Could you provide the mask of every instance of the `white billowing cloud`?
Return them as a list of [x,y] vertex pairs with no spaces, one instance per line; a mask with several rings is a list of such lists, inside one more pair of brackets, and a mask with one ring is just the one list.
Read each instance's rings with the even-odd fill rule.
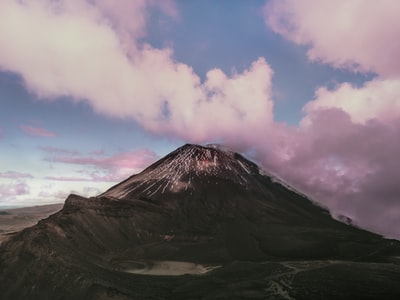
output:
[[2,50],[0,61],[0,68],[21,74],[29,88],[40,96],[45,97],[53,97],[65,95],[72,96],[78,99],[90,99],[105,93],[104,98],[117,95],[109,90],[118,78],[118,74],[126,75],[127,71],[128,60],[122,51],[122,45],[112,29],[101,17],[94,7],[81,1],[64,2],[70,4],[62,7],[61,12],[51,5],[52,1],[39,1],[34,4],[14,1],[0,3],[0,46]]
[[389,77],[400,75],[400,61],[397,56],[400,51],[400,41],[398,37],[400,30],[400,23],[398,19],[398,11],[400,11],[400,2],[396,0],[384,0],[380,1],[370,0],[305,0],[301,1],[293,0],[271,0],[264,8],[265,21],[274,31],[295,42],[295,43],[309,46],[308,55],[312,61],[319,61],[330,64],[336,67],[343,67],[366,72],[373,72]]
[[245,140],[249,131],[260,135],[273,121],[272,111],[273,107],[271,87],[272,70],[262,57],[241,74],[235,74],[228,76],[218,69],[211,70],[207,74],[207,79],[205,83],[192,90],[184,90],[176,89],[173,83],[170,88],[173,95],[168,103],[171,110],[171,115],[167,123],[170,132],[193,141],[200,141],[210,139],[236,137],[240,134]]
[[[244,132],[254,131],[257,134],[262,134],[273,122],[273,103],[271,95],[271,90],[272,70],[263,58],[259,58],[257,61],[253,62],[249,69],[240,74],[236,74],[231,77],[227,77],[223,72],[217,69],[212,70],[207,73],[207,80],[204,85],[203,89],[208,97],[204,97],[199,109],[204,123],[219,119],[219,127],[222,132],[218,134],[227,137],[232,133],[237,137],[237,133],[231,131],[241,131],[239,126],[244,126]],[[207,134],[212,137],[212,130]],[[209,115],[212,111],[213,115]]]
[[[89,102],[95,111],[109,116],[134,119],[145,128],[154,132],[171,134],[195,141],[227,135],[243,128],[250,128],[259,132],[272,121],[271,79],[272,70],[263,58],[256,60],[248,69],[241,73],[228,75],[217,69],[208,72],[206,82],[202,82],[189,65],[174,61],[172,49],[157,49],[138,41],[145,31],[145,19],[147,7],[158,2],[150,1],[122,1],[112,5],[106,0],[88,1],[84,0],[60,1],[41,0],[33,4],[17,1],[0,3],[0,68],[21,74],[29,89],[43,98],[51,99],[60,96],[68,96],[78,101],[84,100]],[[166,2],[160,8],[174,18],[177,14],[171,2]]]
[[317,89],[314,100],[307,103],[304,108],[305,112],[309,113],[318,110],[333,108],[337,108],[341,109],[350,115],[352,120],[359,123],[365,123],[374,119],[379,119],[381,122],[388,123],[400,117],[400,80],[394,79],[375,79],[365,83],[363,87],[356,87],[352,86],[348,83],[344,83],[329,91],[325,86]]

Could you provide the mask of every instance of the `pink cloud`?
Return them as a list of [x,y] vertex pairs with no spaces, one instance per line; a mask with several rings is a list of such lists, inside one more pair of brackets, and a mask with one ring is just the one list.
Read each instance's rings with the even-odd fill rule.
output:
[[69,176],[71,177],[65,176],[47,176],[43,179],[57,181],[78,181],[76,182],[85,181],[90,181],[90,179],[81,177],[77,177]]
[[89,156],[87,157],[83,156],[77,157],[67,156],[63,156],[55,157],[54,161],[70,164],[85,165],[89,165],[99,167],[105,169],[125,168],[132,169],[140,169],[145,167],[149,164],[153,162],[157,159],[157,155],[153,152],[147,149],[142,149],[134,151],[119,153],[109,157],[97,157]]
[[19,126],[21,130],[28,134],[28,135],[42,137],[55,137],[56,135],[56,134],[43,128],[35,127],[27,125],[23,125]]
[[137,173],[155,161],[158,157],[155,153],[147,149],[141,149],[133,151],[120,153],[106,157],[102,156],[102,152],[97,153],[97,155],[84,156],[74,155],[55,156],[47,159],[56,162],[68,164],[88,166],[92,169],[87,168],[78,172],[84,176],[66,176],[45,177],[49,180],[66,181],[84,181],[107,182],[117,182],[135,173]]
[[[127,33],[136,38],[144,36],[146,33],[145,24],[146,26],[146,16],[149,10],[156,8],[166,15],[174,19],[179,19],[179,13],[176,5],[173,0],[166,0],[162,1],[152,0],[137,0],[133,1],[129,0],[121,0],[117,2],[111,2],[107,0],[95,0],[94,2],[97,8],[104,17],[111,21],[121,36]],[[93,9],[94,7],[87,6],[86,9]],[[68,9],[65,5],[64,9]]]
[[119,153],[109,156],[105,156],[104,150],[99,150],[90,152],[89,155],[83,155],[76,151],[65,149],[49,147],[41,147],[42,150],[52,155],[44,159],[53,163],[62,163],[76,165],[81,165],[87,167],[84,169],[76,172],[81,174],[78,176],[48,176],[44,179],[58,181],[74,181],[117,182],[135,173],[137,173],[155,161],[158,157],[155,153],[147,149],[141,149],[133,151]]
[[150,2],[151,4],[157,7],[165,14],[175,19],[178,19],[179,17],[179,12],[175,2],[172,0],[168,0],[164,1],[154,1]]
[[18,182],[20,183],[5,185],[0,185],[0,196],[6,198],[23,195],[29,194],[30,192],[30,190],[27,184],[22,182]]
[[101,156],[105,155],[105,151],[101,149],[102,150],[96,150],[91,152],[90,154],[93,155],[97,156]]
[[400,30],[400,24],[397,13],[400,9],[400,1],[370,1],[356,0],[350,1],[342,0],[334,1],[306,0],[302,1],[290,0],[272,0],[265,5],[264,12],[266,23],[275,31],[295,43],[309,46],[308,56],[311,60],[324,62],[337,67],[344,67],[367,72],[374,72],[386,77],[400,76],[400,62],[398,58],[400,51],[400,41],[397,37]]
[[400,176],[400,167],[398,163],[400,124],[400,64],[397,58],[400,51],[400,43],[397,37],[400,27],[396,13],[400,8],[400,3],[395,1],[372,2],[358,1],[325,1],[307,0],[303,1],[285,0],[281,1],[272,0],[266,4],[264,11],[266,23],[275,31],[293,42],[307,46],[309,59],[329,64],[333,66],[366,72],[374,72],[379,76],[358,88],[346,83],[341,84],[332,89],[321,87],[316,90],[315,98],[304,106],[305,115],[299,127],[292,127],[274,123],[274,131],[269,131],[268,144],[259,141],[255,147],[259,159],[265,166],[329,207],[334,214],[346,214],[355,219],[360,225],[393,237],[400,238],[400,204],[400,190],[396,181]]
[[[311,111],[306,116],[307,121],[297,128],[283,125],[275,124],[274,131],[269,131],[264,138],[252,146],[246,146],[253,152],[253,157],[263,165],[266,169],[282,178],[301,191],[329,208],[334,215],[344,214],[350,216],[358,225],[381,233],[391,237],[399,237],[400,203],[400,190],[397,185],[400,177],[400,165],[398,161],[398,154],[400,150],[400,141],[396,138],[400,133],[400,117],[389,122],[376,119],[363,123],[354,122],[348,113],[339,108],[323,108]],[[236,141],[231,141],[234,146]]]
[[378,78],[365,83],[361,88],[354,87],[347,83],[344,83],[331,90],[324,87],[317,89],[314,99],[306,104],[304,110],[308,113],[321,109],[338,108],[344,111],[350,115],[353,122],[364,123],[374,119],[378,119],[382,122],[388,123],[400,117],[400,80],[394,79],[385,79],[383,80]]
[[25,178],[33,178],[33,176],[31,174],[18,172],[14,171],[9,171],[5,172],[0,172],[0,178],[18,179]]

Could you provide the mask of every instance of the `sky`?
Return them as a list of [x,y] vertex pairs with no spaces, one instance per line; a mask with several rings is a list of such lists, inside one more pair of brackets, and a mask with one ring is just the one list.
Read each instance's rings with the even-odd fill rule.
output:
[[396,0],[251,0],[202,0],[67,0],[7,0],[0,3],[0,208],[63,202],[69,193],[94,196],[147,166],[184,143],[221,143],[246,155],[271,173],[280,177],[330,210],[333,216],[346,215],[357,225],[390,237],[400,238],[400,92],[400,18],[400,2]]

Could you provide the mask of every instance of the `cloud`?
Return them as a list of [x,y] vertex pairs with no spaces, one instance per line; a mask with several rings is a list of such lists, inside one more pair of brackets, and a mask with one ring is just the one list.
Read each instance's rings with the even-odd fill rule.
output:
[[45,152],[53,154],[73,155],[76,155],[81,154],[78,151],[74,150],[66,149],[50,146],[40,146],[39,149]]
[[84,181],[107,182],[116,182],[121,180],[128,176],[139,172],[158,159],[158,156],[153,152],[147,149],[142,149],[131,151],[118,153],[111,156],[104,156],[103,151],[95,151],[95,156],[92,151],[90,156],[72,154],[58,149],[59,154],[45,159],[55,163],[62,163],[72,165],[79,165],[89,167],[92,169],[86,168],[80,171],[81,175],[79,176],[53,176],[47,177],[45,179],[61,181]]
[[0,178],[16,179],[27,178],[33,178],[33,176],[31,174],[18,172],[14,171],[9,171],[5,172],[0,172]]
[[86,178],[79,177],[57,176],[47,176],[43,179],[55,181],[79,181],[77,182],[84,181],[90,181],[90,179]]
[[[47,176],[43,179],[55,181],[66,181],[77,182],[81,181],[104,182],[117,182],[133,174],[141,171],[152,163],[158,159],[158,155],[152,151],[147,149],[139,149],[131,151],[117,153],[112,155],[107,155],[104,150],[95,150],[85,154],[75,150],[60,148],[49,146],[41,146],[40,149],[47,154],[44,160],[51,162],[53,171],[58,171],[57,163],[66,164],[72,166],[84,166],[85,168],[81,170],[75,170],[70,174],[61,176],[57,174],[51,176]],[[78,173],[80,175],[74,175]]]
[[2,199],[0,200],[4,201],[4,199],[8,199],[17,196],[29,194],[30,192],[29,188],[27,184],[23,182],[17,182],[19,183],[11,184],[4,184],[0,185],[0,195]]
[[400,117],[400,80],[396,79],[375,79],[365,83],[362,87],[356,87],[352,86],[348,83],[344,83],[331,90],[324,87],[317,89],[315,99],[307,103],[304,108],[305,112],[311,113],[317,110],[333,108],[338,108],[344,111],[350,115],[352,121],[364,124],[371,120],[376,119],[387,124],[391,123]]
[[400,41],[397,37],[400,30],[400,24],[397,13],[400,9],[400,2],[391,0],[375,1],[354,0],[350,1],[342,0],[335,1],[325,0],[306,0],[302,1],[290,0],[272,0],[267,3],[264,9],[265,22],[275,31],[293,42],[309,47],[308,56],[311,60],[324,62],[339,68],[343,67],[364,72],[372,72],[380,74],[386,77],[400,76],[400,62],[397,57],[400,52]]
[[137,173],[144,168],[137,169],[123,168],[117,168],[115,169],[109,169],[90,171],[86,171],[88,170],[81,171],[82,174],[86,174],[90,179],[90,181],[97,182],[113,182],[115,183],[125,179],[133,174]]
[[[42,0],[35,2],[8,1],[0,4],[0,47],[2,51],[0,58],[0,68],[18,73],[22,76],[28,88],[34,93],[45,99],[53,99],[60,96],[67,96],[76,101],[87,101],[96,112],[113,117],[133,119],[146,129],[159,134],[167,134],[197,141],[229,135],[236,131],[241,131],[243,127],[260,132],[272,121],[272,109],[271,84],[272,70],[263,58],[257,59],[248,69],[241,73],[226,74],[218,69],[208,71],[206,81],[202,82],[189,65],[175,61],[172,48],[156,49],[142,42],[140,38],[145,34],[145,18],[147,11],[159,1],[122,1],[117,5],[111,5],[106,1],[58,1]],[[163,4],[161,7],[164,12],[175,15],[174,11]]]
[[[170,0],[159,1],[153,0],[137,0],[133,1],[129,0],[121,0],[117,2],[114,2],[106,0],[95,0],[93,2],[98,10],[102,17],[108,19],[119,34],[128,38],[137,38],[145,36],[146,32],[146,26],[148,13],[146,11],[152,8],[158,9],[163,13],[173,19],[179,19],[179,13],[174,1]],[[81,10],[93,9],[93,7],[87,5],[81,7]],[[67,7],[67,2],[62,2],[65,11]],[[84,1],[78,1],[81,5],[86,3]]]
[[345,214],[355,219],[360,225],[392,237],[400,237],[399,225],[400,213],[399,209],[400,191],[395,180],[400,177],[400,166],[397,158],[400,148],[400,142],[397,137],[400,133],[400,65],[397,58],[400,48],[400,43],[397,37],[400,27],[395,11],[400,8],[400,3],[395,1],[310,1],[278,1],[272,0],[266,4],[264,11],[266,23],[276,32],[295,43],[307,46],[309,59],[352,70],[376,73],[377,77],[357,87],[347,83],[340,84],[332,89],[321,87],[316,90],[314,98],[303,107],[305,115],[299,127],[277,126],[270,138],[274,146],[259,147],[258,158],[268,167],[309,195],[328,206],[334,214]]
[[92,155],[96,156],[100,156],[105,155],[105,151],[101,149],[99,150],[95,150],[90,153]]
[[48,198],[52,200],[53,202],[55,198],[58,201],[66,199],[70,193],[80,194],[80,195],[88,197],[93,197],[91,196],[97,195],[103,192],[103,191],[98,188],[94,187],[89,187],[85,186],[79,191],[80,192],[71,190],[69,193],[64,190],[40,191],[38,194],[38,197],[43,198]]
[[78,156],[77,157],[71,156],[59,156],[54,158],[54,161],[59,162],[70,164],[85,165],[90,165],[106,169],[111,168],[124,168],[139,169],[145,167],[150,163],[154,162],[157,157],[155,153],[147,149],[141,149],[134,151],[119,153],[109,157]]
[[55,199],[64,200],[67,198],[68,194],[66,191],[59,190],[57,191],[51,191],[53,192],[43,191],[39,192],[38,196],[42,198],[50,198],[53,200]]
[[55,133],[43,128],[35,127],[28,125],[23,125],[19,126],[21,130],[28,134],[28,135],[42,137],[55,137],[56,135]]
[[400,134],[400,117],[387,124],[376,119],[363,123],[354,122],[348,113],[338,108],[325,108],[310,112],[307,116],[308,121],[298,128],[281,128],[282,132],[275,132],[275,136],[270,136],[275,148],[269,152],[261,150],[258,154],[259,159],[266,168],[276,173],[302,191],[328,206],[335,215],[342,214],[350,216],[360,225],[393,237],[400,236],[398,228],[400,191],[397,181],[400,175],[400,165],[398,161],[398,154],[400,150],[400,143],[396,137]]

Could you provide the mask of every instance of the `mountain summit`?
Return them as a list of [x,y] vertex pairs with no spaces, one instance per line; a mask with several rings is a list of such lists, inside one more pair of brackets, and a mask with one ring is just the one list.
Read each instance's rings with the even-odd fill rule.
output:
[[[320,222],[321,219],[335,226],[342,226],[330,218],[328,212],[293,190],[289,191],[273,177],[262,175],[265,173],[254,163],[237,153],[224,149],[218,145],[204,146],[187,144],[177,149],[147,168],[139,174],[133,176],[111,188],[100,196],[108,199],[132,201],[140,200],[150,203],[157,204],[161,207],[176,208],[175,214],[182,213],[182,217],[193,212],[208,219],[210,215],[214,214],[225,218],[235,212],[240,215],[249,214],[249,218],[256,222],[257,218],[265,222],[279,224],[298,222],[309,223],[313,221]],[[207,222],[219,221],[215,219]]]
[[159,196],[165,193],[176,193],[181,191],[194,190],[196,184],[201,184],[206,180],[208,184],[213,184],[217,182],[210,181],[211,178],[228,180],[243,186],[250,186],[252,176],[259,173],[258,166],[236,153],[220,149],[216,146],[205,147],[197,145],[186,144],[171,153],[146,169],[141,173],[130,178],[107,191],[102,196],[128,199],[135,196],[150,197],[157,195]]
[[71,194],[66,200],[62,210],[34,226],[16,234],[0,247],[0,299],[315,299],[397,299],[400,293],[397,283],[400,278],[399,256],[400,248],[398,241],[384,239],[378,235],[334,220],[326,210],[264,172],[254,163],[237,153],[215,146],[184,145],[137,174],[116,185],[97,197],[86,198]]

